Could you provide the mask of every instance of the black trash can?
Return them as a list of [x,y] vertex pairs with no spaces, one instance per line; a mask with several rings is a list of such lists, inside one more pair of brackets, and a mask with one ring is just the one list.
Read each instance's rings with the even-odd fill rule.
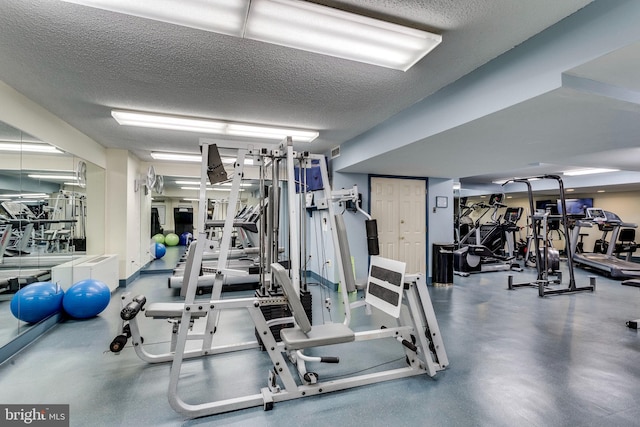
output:
[[454,244],[448,243],[433,243],[432,264],[432,284],[435,286],[441,286],[452,285],[454,272],[453,267],[454,258],[453,253],[455,248]]

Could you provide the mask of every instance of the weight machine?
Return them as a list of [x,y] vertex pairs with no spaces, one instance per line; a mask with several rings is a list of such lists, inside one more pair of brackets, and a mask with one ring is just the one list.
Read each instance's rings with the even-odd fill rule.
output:
[[[445,349],[427,289],[424,275],[404,275],[404,263],[377,257],[372,257],[367,290],[363,302],[350,303],[348,286],[340,286],[340,295],[344,312],[344,322],[312,325],[301,297],[305,287],[300,275],[300,229],[298,223],[305,214],[299,210],[295,190],[294,161],[303,168],[319,160],[324,190],[323,208],[328,209],[328,221],[337,260],[342,259],[333,206],[335,200],[353,199],[353,193],[332,195],[323,156],[293,152],[292,139],[288,139],[278,150],[262,153],[263,158],[269,156],[274,170],[271,178],[278,184],[281,170],[286,172],[286,215],[288,219],[289,261],[286,267],[277,262],[273,254],[277,253],[280,211],[275,207],[279,188],[276,184],[269,192],[277,197],[271,199],[266,217],[266,233],[261,233],[261,247],[270,248],[262,259],[261,290],[252,297],[221,299],[221,286],[224,276],[237,273],[224,268],[234,213],[229,214],[225,223],[216,280],[210,300],[196,299],[199,267],[206,244],[205,234],[201,232],[189,253],[184,277],[186,293],[184,303],[147,304],[142,297],[132,298],[123,311],[123,319],[127,318],[136,353],[142,347],[135,315],[143,310],[147,316],[168,318],[175,321],[175,333],[170,354],[148,357],[149,361],[172,360],[168,394],[170,405],[178,412],[188,417],[200,417],[260,405],[266,410],[272,409],[275,403],[415,375],[433,376],[448,365]],[[272,368],[266,370],[266,385],[249,395],[225,397],[202,403],[188,403],[178,392],[179,384],[183,378],[182,369],[187,359],[224,353],[229,357],[242,355],[238,350],[256,347],[256,342],[213,346],[218,317],[223,312],[240,309],[247,313]],[[307,365],[319,362],[338,363],[339,357],[315,355],[316,348],[331,346],[331,352],[356,342],[382,340],[401,354],[406,366],[321,382],[318,374],[307,370]],[[350,327],[352,310],[357,306],[366,306],[385,320],[381,328],[372,330],[355,330]],[[270,320],[265,313],[272,308],[284,306],[292,314]],[[200,319],[206,323],[204,334],[192,334],[190,326]],[[219,373],[213,363],[203,379],[208,382]],[[336,265],[342,285],[347,283],[342,263],[337,261]],[[188,350],[187,343],[194,339],[202,341],[202,347]],[[240,176],[235,174],[232,188],[238,188]],[[229,206],[236,206],[232,189]],[[244,153],[239,152],[238,163],[243,164]],[[210,148],[204,145],[203,154]],[[283,324],[289,327],[275,329]]]

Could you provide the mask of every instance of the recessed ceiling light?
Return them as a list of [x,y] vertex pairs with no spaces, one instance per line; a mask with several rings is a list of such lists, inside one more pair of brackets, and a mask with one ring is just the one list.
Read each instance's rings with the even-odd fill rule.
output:
[[583,175],[594,174],[619,171],[619,169],[596,168],[584,168],[582,169],[572,170],[563,172],[563,175],[568,176],[579,176]]

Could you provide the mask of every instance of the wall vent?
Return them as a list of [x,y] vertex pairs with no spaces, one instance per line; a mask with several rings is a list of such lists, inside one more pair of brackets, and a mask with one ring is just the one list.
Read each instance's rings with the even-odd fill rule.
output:
[[332,159],[337,158],[340,154],[340,146],[338,146],[331,149],[331,157]]

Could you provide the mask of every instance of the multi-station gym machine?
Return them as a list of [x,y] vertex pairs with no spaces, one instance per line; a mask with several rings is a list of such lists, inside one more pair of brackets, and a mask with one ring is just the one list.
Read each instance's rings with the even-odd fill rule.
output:
[[[532,188],[530,181],[534,179],[548,179],[555,180],[558,184],[561,206],[560,221],[564,228],[565,236],[569,236],[569,226],[567,216],[567,209],[563,182],[560,176],[554,175],[541,176],[523,179],[514,179],[507,181],[503,185],[513,182],[525,183],[527,188],[535,254],[537,274],[536,280],[522,283],[514,283],[512,274],[508,276],[508,289],[512,290],[523,287],[536,287],[540,297],[584,291],[595,291],[596,283],[595,277],[590,277],[589,285],[580,287],[575,284],[573,251],[567,246],[567,266],[569,274],[569,282],[567,287],[552,288],[551,285],[560,285],[563,281],[559,269],[559,256],[558,251],[551,247],[547,238],[547,229],[550,218],[549,212],[535,213]],[[557,278],[549,278],[552,271]]]
[[[239,150],[234,172],[213,287],[209,298],[197,298],[198,280],[203,253],[210,244],[204,231],[206,178],[215,183],[225,180],[226,175],[215,146],[203,144],[198,237],[189,249],[183,285],[186,289],[184,302],[146,303],[146,297],[125,295],[121,315],[124,324],[123,333],[112,342],[112,351],[121,351],[129,336],[137,354],[148,363],[171,362],[168,396],[170,404],[177,412],[189,417],[200,417],[255,406],[271,409],[276,402],[316,395],[414,375],[433,376],[449,364],[423,274],[406,275],[404,263],[375,256],[371,257],[366,290],[350,292],[351,260],[342,254],[349,249],[344,228],[339,226],[332,205],[337,202],[358,202],[357,189],[332,192],[324,156],[294,152],[291,137],[276,149]],[[296,183],[304,187],[305,169],[312,166],[320,167],[322,187],[315,195],[317,208],[326,210],[340,284],[338,306],[343,310],[343,322],[318,324],[310,320],[305,295],[304,271],[301,265],[301,225],[306,219],[305,209],[300,207],[304,196],[296,194]],[[226,268],[244,159],[248,155],[261,169],[261,195],[267,213],[261,221],[261,287],[252,297],[222,298],[222,285],[226,276],[246,273]],[[179,392],[179,383],[185,380],[182,370],[189,359],[225,354],[242,359],[243,350],[256,351],[260,350],[270,367],[265,374],[266,383],[251,394],[236,395],[228,384],[217,383],[214,399],[190,404]],[[376,341],[378,346],[386,345],[400,357],[395,361],[403,366],[345,375],[338,379],[322,381],[317,373],[308,370],[307,365],[339,363],[339,356],[319,356],[318,352],[338,352],[358,341],[358,352],[368,341]],[[149,318],[169,320],[174,325],[170,351],[154,355],[144,347],[137,318],[142,312]],[[257,339],[227,344],[217,343],[221,316],[246,312],[248,323],[253,325]],[[197,377],[210,386],[222,372],[216,372],[216,361],[212,358],[212,363]],[[371,330],[360,324],[365,313],[372,313],[385,323]],[[286,262],[278,262],[279,247],[282,240],[287,241]],[[352,326],[352,312],[363,310],[358,316],[360,326]],[[197,322],[204,324],[202,332],[195,332]],[[190,366],[189,383],[192,388],[193,372]],[[284,317],[273,316],[274,308]]]

